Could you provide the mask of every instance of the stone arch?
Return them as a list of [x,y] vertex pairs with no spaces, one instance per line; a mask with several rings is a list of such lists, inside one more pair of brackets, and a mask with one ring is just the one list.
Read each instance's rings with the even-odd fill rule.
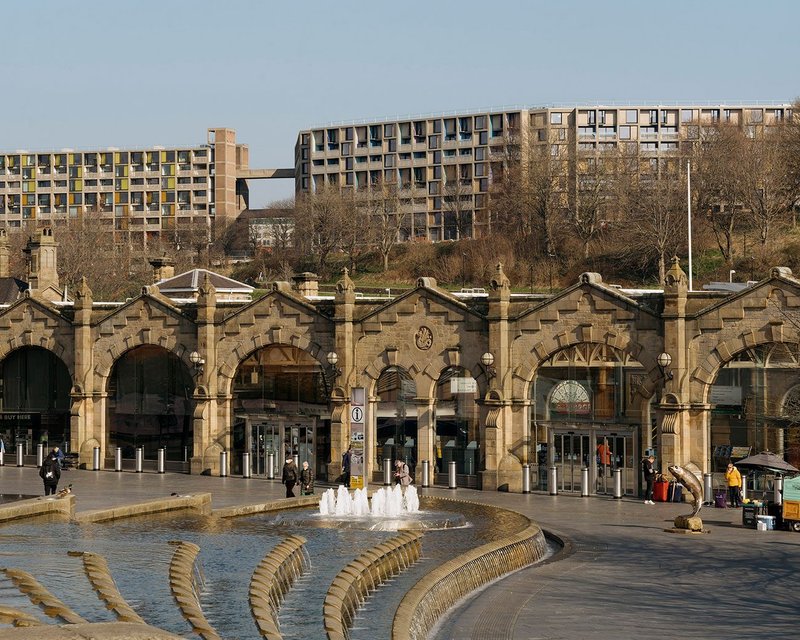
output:
[[254,353],[262,349],[275,346],[289,346],[305,352],[317,361],[324,370],[327,365],[326,356],[330,349],[326,349],[320,344],[311,340],[307,336],[297,333],[288,334],[288,339],[264,341],[265,333],[253,333],[252,338],[252,344],[245,349],[245,343],[239,339],[233,349],[227,349],[223,341],[216,351],[221,356],[217,364],[217,387],[219,394],[228,395],[232,393],[234,379],[237,371],[243,362]]
[[363,369],[363,375],[369,380],[367,392],[371,397],[375,395],[377,383],[381,375],[388,367],[395,366],[403,369],[411,375],[415,383],[418,397],[422,397],[420,393],[420,387],[428,387],[428,395],[424,397],[430,398],[430,392],[437,378],[431,377],[431,366],[420,367],[411,355],[392,350],[385,350]]
[[70,373],[70,377],[74,379],[74,356],[73,349],[67,349],[63,343],[58,340],[52,332],[48,333],[40,330],[24,331],[21,336],[15,336],[9,339],[4,342],[0,342],[0,361],[4,360],[13,352],[22,348],[29,347],[40,347],[52,353],[60,359],[65,365]]
[[763,329],[757,332],[751,330],[741,333],[737,336],[730,335],[716,344],[691,373],[690,394],[690,400],[694,402],[707,403],[712,387],[718,376],[720,370],[742,352],[749,349],[770,344],[800,344],[800,337],[795,331],[787,335],[783,332],[782,327],[778,330],[772,326],[768,329]]
[[591,344],[597,346],[608,345],[626,354],[641,364],[647,375],[647,385],[643,390],[648,392],[646,396],[640,392],[643,400],[650,397],[661,375],[656,360],[657,354],[650,354],[646,348],[639,342],[632,340],[628,334],[622,334],[607,332],[605,341],[578,339],[578,336],[564,333],[551,336],[545,341],[539,341],[530,351],[529,356],[513,369],[512,373],[515,382],[514,397],[528,397],[531,385],[539,368],[545,362],[559,352],[581,344]]

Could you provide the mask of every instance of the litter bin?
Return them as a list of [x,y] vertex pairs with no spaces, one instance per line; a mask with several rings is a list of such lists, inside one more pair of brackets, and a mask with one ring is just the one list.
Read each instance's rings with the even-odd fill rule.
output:
[[668,498],[668,494],[669,482],[665,481],[655,481],[654,486],[653,500],[661,502],[667,502]]

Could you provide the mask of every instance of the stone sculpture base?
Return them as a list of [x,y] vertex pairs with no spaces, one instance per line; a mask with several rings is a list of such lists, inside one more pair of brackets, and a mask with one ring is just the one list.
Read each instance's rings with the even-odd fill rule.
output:
[[677,516],[674,521],[674,529],[666,530],[677,533],[704,533],[703,524],[701,518],[698,516],[692,516],[685,515],[681,516]]

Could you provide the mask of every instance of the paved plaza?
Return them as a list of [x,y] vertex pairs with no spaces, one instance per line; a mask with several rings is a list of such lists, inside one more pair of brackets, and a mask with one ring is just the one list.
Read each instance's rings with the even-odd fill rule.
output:
[[[710,533],[694,535],[666,533],[676,515],[688,513],[689,506],[669,503],[648,506],[637,500],[536,493],[528,495],[433,488],[419,491],[424,495],[443,495],[501,506],[520,511],[565,542],[564,550],[548,562],[513,574],[486,587],[455,610],[437,631],[436,639],[514,640],[599,638],[798,638],[796,593],[800,564],[800,534],[782,531],[758,531],[741,527],[741,510],[705,508],[700,513]],[[189,475],[71,470],[63,474],[61,487],[72,482],[78,512],[136,503],[177,493],[210,492],[214,509],[258,503],[281,498],[284,490],[278,481]],[[41,483],[35,468],[0,467],[0,494],[42,494]]]

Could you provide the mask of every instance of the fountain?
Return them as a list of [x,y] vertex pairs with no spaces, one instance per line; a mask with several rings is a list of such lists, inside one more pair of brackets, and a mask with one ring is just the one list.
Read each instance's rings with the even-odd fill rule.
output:
[[366,489],[356,489],[352,496],[345,486],[340,485],[337,490],[329,489],[324,493],[319,504],[319,512],[321,516],[350,516],[361,517],[366,516],[395,518],[402,514],[419,512],[419,500],[415,486],[408,486],[405,490],[399,485],[395,485],[393,489],[381,488],[374,492],[370,504]]
[[420,501],[416,488],[412,485],[405,487],[397,485],[391,488],[381,488],[375,491],[369,497],[366,489],[357,489],[352,493],[345,487],[340,485],[337,489],[330,488],[323,494],[319,504],[318,513],[311,516],[300,514],[280,516],[282,522],[298,524],[301,519],[305,525],[340,528],[359,528],[380,531],[438,529],[461,527],[467,524],[462,514],[449,512],[420,511]]

